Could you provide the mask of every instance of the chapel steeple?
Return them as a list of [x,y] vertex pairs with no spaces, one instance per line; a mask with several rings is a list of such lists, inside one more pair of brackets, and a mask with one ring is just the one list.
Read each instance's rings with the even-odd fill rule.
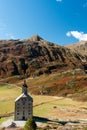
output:
[[26,82],[26,80],[24,80],[24,83],[22,87],[22,93],[27,94],[27,87],[28,89]]

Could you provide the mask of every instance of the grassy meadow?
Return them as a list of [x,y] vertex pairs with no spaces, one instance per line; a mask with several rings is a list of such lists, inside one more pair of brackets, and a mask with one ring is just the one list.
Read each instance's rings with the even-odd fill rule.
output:
[[[60,97],[52,96],[33,95],[30,96],[32,96],[34,101],[33,106],[34,106],[33,111],[34,116],[38,116],[43,117],[55,119],[56,118],[63,118],[65,119],[66,117],[70,119],[71,117],[72,119],[74,114],[74,118],[76,114],[76,119],[80,119],[78,118],[80,117],[85,119],[87,116],[87,102],[78,102],[73,100],[69,98]],[[21,94],[21,90],[20,87],[18,87],[14,85],[10,84],[12,85],[4,84],[6,85],[0,85],[0,115],[6,115],[6,114],[14,112],[14,102],[17,97]],[[8,119],[9,118],[14,118],[12,117],[8,117],[6,118],[1,118],[0,120],[0,124],[3,121]]]
[[0,114],[4,114],[13,112],[14,108],[14,102],[16,98],[17,95],[18,97],[19,93],[20,95],[21,89],[13,85],[14,86],[10,85],[6,85],[8,84],[4,85],[0,85]]

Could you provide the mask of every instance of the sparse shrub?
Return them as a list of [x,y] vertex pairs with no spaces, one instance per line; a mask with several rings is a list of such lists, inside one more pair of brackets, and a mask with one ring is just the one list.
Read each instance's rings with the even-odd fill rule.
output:
[[29,118],[26,122],[25,127],[24,125],[24,130],[36,130],[37,126],[33,118]]

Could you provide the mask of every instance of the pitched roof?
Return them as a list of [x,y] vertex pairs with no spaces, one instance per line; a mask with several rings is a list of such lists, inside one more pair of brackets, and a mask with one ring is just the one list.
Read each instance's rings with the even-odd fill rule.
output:
[[33,99],[30,95],[22,93],[18,98],[16,98],[15,102],[22,98],[27,98],[27,99],[32,101],[33,103]]

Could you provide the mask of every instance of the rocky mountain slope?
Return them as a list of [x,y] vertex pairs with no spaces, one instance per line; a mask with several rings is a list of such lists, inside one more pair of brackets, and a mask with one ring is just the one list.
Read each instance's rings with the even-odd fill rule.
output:
[[0,76],[1,78],[16,75],[25,75],[28,77],[32,75],[34,76],[36,75],[40,75],[44,73],[51,73],[57,71],[62,71],[66,70],[70,68],[73,68],[71,69],[82,67],[82,59],[83,59],[87,58],[76,52],[74,52],[69,49],[65,47],[62,47],[53,43],[47,41],[42,39],[42,38],[37,35],[35,35],[31,37],[31,38],[23,40],[1,40],[0,43]]
[[82,55],[86,55],[87,57],[87,41],[82,41],[74,44],[70,44],[65,47],[67,47],[72,50],[81,54]]

